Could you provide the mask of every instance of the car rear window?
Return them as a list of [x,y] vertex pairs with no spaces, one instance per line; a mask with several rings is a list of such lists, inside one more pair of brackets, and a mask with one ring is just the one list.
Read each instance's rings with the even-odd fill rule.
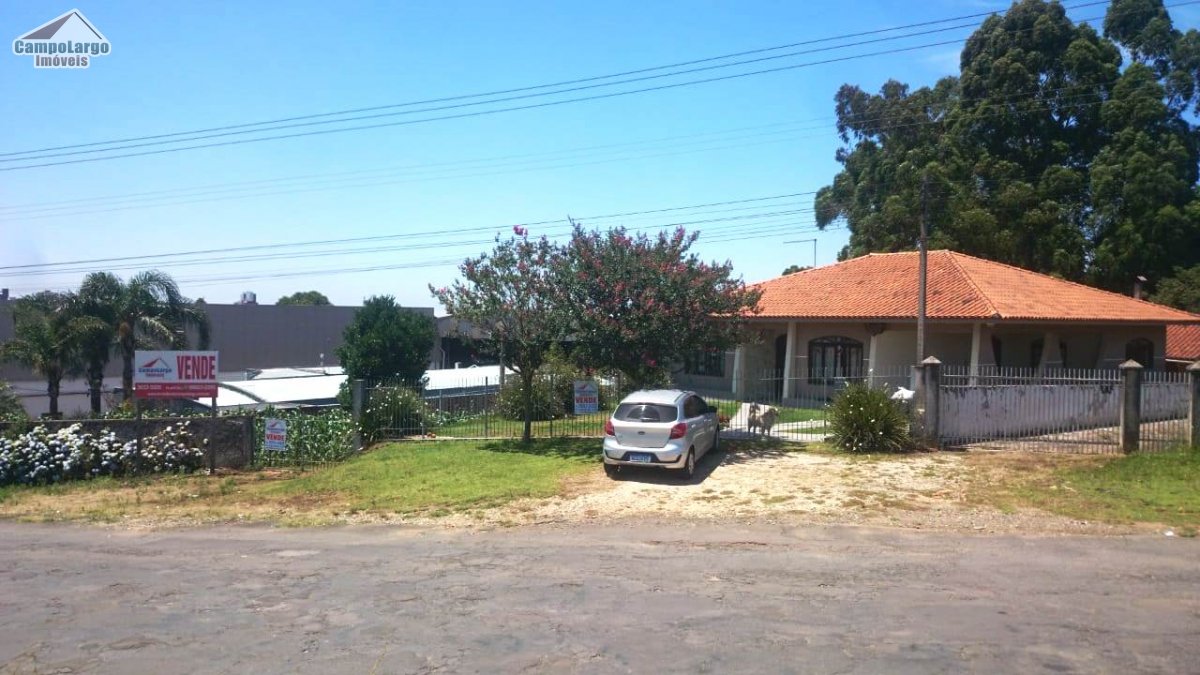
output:
[[621,421],[638,422],[671,422],[676,420],[678,410],[674,406],[659,404],[625,403],[618,406],[613,418]]

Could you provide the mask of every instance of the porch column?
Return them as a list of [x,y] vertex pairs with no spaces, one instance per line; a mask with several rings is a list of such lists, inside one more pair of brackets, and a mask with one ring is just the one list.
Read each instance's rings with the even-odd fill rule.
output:
[[1037,373],[1040,377],[1048,369],[1059,368],[1063,368],[1063,358],[1059,343],[1059,339],[1057,333],[1053,331],[1048,331],[1044,334],[1043,341],[1043,347],[1040,361],[1037,367]]
[[876,364],[878,335],[877,333],[871,333],[870,336],[868,350],[868,385],[874,387],[874,381]]
[[794,371],[795,349],[797,337],[797,326],[796,322],[788,322],[787,327],[785,354],[783,373],[784,383],[783,381],[782,398],[787,399],[792,398],[794,394],[793,377]]
[[972,328],[972,337],[970,357],[969,372],[970,379],[969,384],[973,386],[978,383],[979,366],[982,337],[982,327],[981,323],[975,322]]
[[887,328],[886,324],[880,323],[869,323],[864,326],[870,337],[868,349],[867,364],[867,371],[868,385],[874,388],[876,375],[877,361],[878,336],[884,332]]
[[735,350],[734,355],[733,369],[732,392],[735,398],[741,398],[745,392],[744,374],[745,362],[745,349],[744,345],[738,345]]

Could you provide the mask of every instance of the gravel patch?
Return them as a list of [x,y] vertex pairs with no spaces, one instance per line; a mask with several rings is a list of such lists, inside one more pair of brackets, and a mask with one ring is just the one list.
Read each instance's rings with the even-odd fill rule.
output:
[[456,514],[424,522],[453,527],[484,527],[555,523],[562,524],[614,521],[749,521],[765,523],[797,523],[881,525],[918,529],[939,529],[970,532],[1080,533],[1103,534],[1144,531],[1149,528],[1078,521],[1031,509],[1007,511],[969,502],[968,495],[973,474],[964,453],[917,453],[912,455],[864,458],[818,452],[768,450],[722,453],[701,460],[696,479],[686,482],[665,473],[642,469],[624,473],[614,481],[598,470],[571,483],[564,497],[520,500],[499,508]]

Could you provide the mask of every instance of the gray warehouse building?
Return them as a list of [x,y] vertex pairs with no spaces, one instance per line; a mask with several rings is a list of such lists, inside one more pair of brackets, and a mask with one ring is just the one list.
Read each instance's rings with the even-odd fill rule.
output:
[[[341,365],[335,352],[342,343],[342,334],[359,307],[349,306],[307,306],[200,303],[209,316],[211,328],[209,348],[220,352],[221,379],[232,380],[245,379],[245,372],[269,368],[333,366]],[[28,369],[14,364],[0,364],[0,378],[9,382],[21,397],[29,414],[38,415],[49,409],[45,381]],[[59,408],[67,415],[88,409],[87,384],[81,380],[63,380]],[[0,303],[0,343],[12,338],[11,300],[3,299]],[[121,359],[115,354],[106,369],[105,391],[120,387]],[[444,359],[441,345],[436,343],[429,357],[430,368],[440,368]],[[434,307],[406,308],[434,319]],[[193,333],[190,344],[196,345]]]

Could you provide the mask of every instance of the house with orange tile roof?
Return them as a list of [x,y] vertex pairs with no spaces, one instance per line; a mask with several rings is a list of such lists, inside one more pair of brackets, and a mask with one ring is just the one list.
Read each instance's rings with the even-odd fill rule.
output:
[[[974,374],[987,369],[1112,369],[1131,358],[1151,369],[1164,369],[1168,326],[1200,323],[1200,316],[1031,271],[946,250],[928,253],[925,354]],[[903,373],[917,361],[916,335],[919,259],[916,251],[868,255],[754,284],[762,294],[758,313],[749,318],[756,339],[723,358],[697,358],[688,362],[678,384],[709,392],[731,392],[742,398],[791,398],[817,396],[842,379]],[[763,391],[769,380],[775,391]]]
[[1200,323],[1189,325],[1171,325],[1166,328],[1166,346],[1165,350],[1168,369],[1181,370],[1193,363],[1200,362]]

